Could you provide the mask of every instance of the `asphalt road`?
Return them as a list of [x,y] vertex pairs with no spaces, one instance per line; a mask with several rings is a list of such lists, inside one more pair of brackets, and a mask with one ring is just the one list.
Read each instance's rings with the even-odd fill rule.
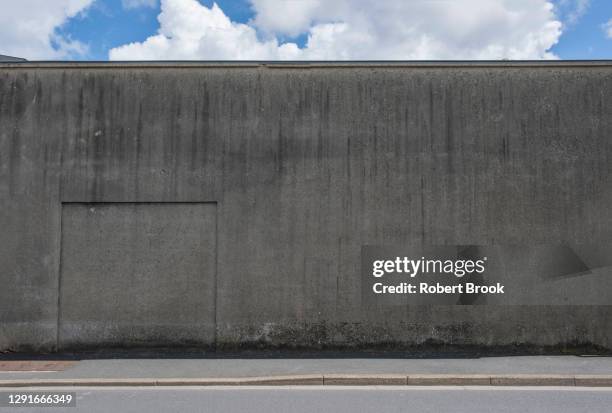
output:
[[[335,412],[430,412],[434,413],[527,412],[612,412],[612,388],[520,387],[402,387],[385,386],[373,387],[287,386],[283,387],[168,387],[48,388],[44,391],[77,391],[77,407],[64,409],[52,408],[0,408],[1,412],[23,412],[27,411],[50,412],[66,411],[74,413],[81,412],[224,412]],[[16,389],[16,391],[42,391],[42,389],[29,389]]]

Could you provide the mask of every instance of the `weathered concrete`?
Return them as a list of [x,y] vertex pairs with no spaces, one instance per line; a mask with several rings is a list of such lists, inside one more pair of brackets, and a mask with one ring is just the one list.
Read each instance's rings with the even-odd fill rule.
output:
[[64,204],[62,218],[62,241],[60,283],[58,344],[63,347],[74,345],[104,346],[116,344],[117,337],[122,337],[124,345],[145,345],[149,342],[164,341],[167,345],[204,344],[214,342],[215,334],[214,307],[216,243],[216,204],[185,203],[120,203],[104,204]]
[[[609,243],[612,233],[612,63],[554,63],[334,65],[183,64],[0,64],[0,279],[0,349],[37,350],[97,345],[89,339],[97,336],[103,345],[179,345],[171,329],[138,330],[135,338],[111,325],[132,319],[99,308],[101,299],[120,298],[116,306],[138,314],[139,298],[117,293],[100,276],[117,281],[117,275],[66,269],[64,265],[88,259],[77,243],[96,238],[89,232],[79,239],[76,226],[69,228],[72,246],[67,249],[63,219],[75,219],[69,203],[191,203],[216,205],[216,281],[212,285],[205,270],[198,285],[190,274],[178,279],[165,298],[176,305],[176,313],[156,316],[141,325],[202,320],[202,331],[193,333],[198,345],[237,346],[412,346],[428,343],[482,346],[592,344],[612,349],[612,306],[478,307],[474,306],[362,307],[359,278],[361,245],[400,245],[417,242],[436,245],[475,245],[571,242]],[[66,322],[86,325],[106,319],[109,325],[92,336],[63,335]],[[122,287],[148,294],[142,300],[155,309],[155,291],[128,271]],[[146,277],[158,287],[168,282],[165,267],[150,266]],[[208,244],[207,240],[189,242],[178,239],[179,248]],[[132,229],[118,227],[118,237],[127,236]],[[207,305],[196,308],[197,293]],[[197,319],[195,312],[208,311]]]

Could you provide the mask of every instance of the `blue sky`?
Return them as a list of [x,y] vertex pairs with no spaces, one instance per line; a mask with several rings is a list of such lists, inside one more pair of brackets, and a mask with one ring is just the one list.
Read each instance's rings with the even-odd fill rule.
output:
[[[6,16],[0,20],[0,54],[20,55],[29,59],[102,60],[111,58],[121,60],[224,59],[317,59],[547,59],[612,59],[612,0],[389,0],[374,2],[363,0],[337,0],[333,2],[318,0],[219,0],[215,4],[209,0],[20,0],[0,0]],[[40,8],[40,23],[35,19]]]
[[[126,43],[141,41],[156,33],[159,26],[157,18],[160,12],[160,5],[157,0],[154,7],[146,7],[146,6],[130,8],[123,7],[122,0],[104,0],[94,2],[86,12],[69,20],[60,29],[62,33],[89,45],[89,52],[85,59],[94,60],[107,60],[110,49]],[[242,23],[248,22],[253,16],[253,12],[248,1],[240,0],[219,0],[215,1],[227,15],[234,21]],[[198,2],[211,8],[214,1],[203,0]]]
[[578,21],[570,25],[561,36],[558,43],[551,50],[562,59],[612,59],[612,38],[607,37],[605,27],[606,23],[612,19],[612,1],[608,0],[592,0],[584,15],[578,18]]

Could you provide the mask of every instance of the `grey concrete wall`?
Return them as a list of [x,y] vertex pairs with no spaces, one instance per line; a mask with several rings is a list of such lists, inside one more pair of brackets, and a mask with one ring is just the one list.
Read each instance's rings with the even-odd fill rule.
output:
[[[612,64],[562,63],[537,64],[391,65],[314,65],[310,66],[194,64],[0,64],[0,349],[31,350],[115,345],[326,346],[372,347],[392,344],[400,349],[431,342],[477,346],[594,344],[612,349],[612,306],[411,306],[367,308],[361,305],[360,252],[362,245],[402,245],[408,243],[481,245],[571,242],[609,243],[612,233]],[[179,275],[169,273],[167,265],[142,264],[154,256],[169,260],[169,249],[154,243],[163,228],[171,233],[186,232],[177,238]],[[100,218],[85,224],[88,205],[102,206],[127,203],[110,214],[126,225]],[[162,216],[149,203],[196,205],[187,216],[177,211]],[[122,257],[110,241],[115,235],[133,262],[106,266],[102,257]],[[131,209],[140,210],[141,226],[129,224]],[[215,266],[212,270],[210,249],[215,249]],[[151,249],[137,247],[144,242],[153,243]],[[194,258],[191,251],[206,251]]]

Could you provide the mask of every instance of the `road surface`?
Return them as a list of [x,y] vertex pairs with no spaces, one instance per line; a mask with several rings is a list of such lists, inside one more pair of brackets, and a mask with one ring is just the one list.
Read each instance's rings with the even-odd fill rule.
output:
[[[341,386],[225,387],[185,387],[83,387],[13,389],[18,392],[29,391],[75,391],[77,396],[77,407],[63,409],[51,408],[0,408],[1,412],[24,412],[28,411],[49,412],[65,411],[74,413],[81,412],[193,412],[296,412],[403,412],[461,413],[548,412],[562,413],[569,412],[612,412],[612,388],[534,387],[428,387],[384,386],[351,387]],[[2,393],[10,389],[3,388]]]

